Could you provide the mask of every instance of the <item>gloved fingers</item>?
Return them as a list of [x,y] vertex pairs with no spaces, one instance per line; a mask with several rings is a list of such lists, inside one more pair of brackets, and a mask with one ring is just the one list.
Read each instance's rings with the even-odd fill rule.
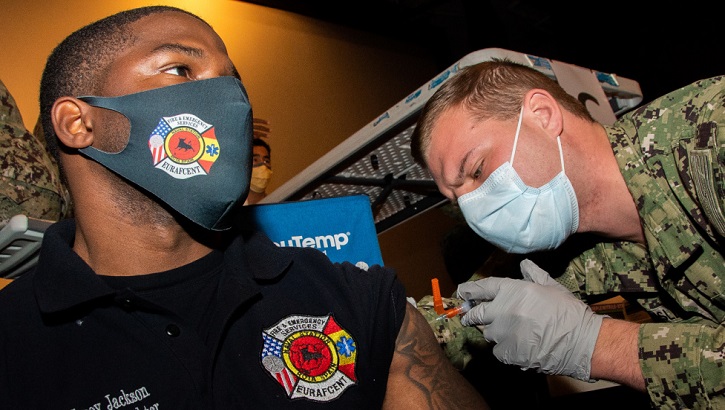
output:
[[[502,363],[507,365],[518,364],[512,359],[511,354],[503,344],[496,343],[493,347],[492,350],[493,355]],[[492,343],[496,341],[491,340]]]
[[[511,330],[505,326],[504,322],[489,319],[485,325],[479,324],[477,326],[482,328],[483,338],[488,342],[497,344],[501,342],[506,340],[507,337],[511,338]],[[461,322],[464,325],[464,321],[462,317]],[[476,325],[476,323],[472,323],[472,325]],[[468,312],[469,314],[472,312]]]
[[480,325],[486,325],[490,324],[492,319],[490,316],[486,317],[487,310],[490,311],[488,308],[491,302],[481,302],[474,307],[468,312],[461,317],[461,324],[465,326]]
[[544,270],[532,261],[528,259],[525,259],[520,262],[520,266],[523,278],[528,281],[541,285],[548,286],[559,286],[565,289]]
[[528,281],[541,285],[546,285],[549,278],[549,274],[544,270],[540,268],[537,264],[532,261],[528,259],[525,259],[520,262],[520,267],[523,278]]
[[465,300],[474,300],[478,301],[483,300],[490,300],[494,298],[499,291],[502,278],[494,277],[486,278],[475,281],[465,282],[459,285],[456,293],[458,298]]

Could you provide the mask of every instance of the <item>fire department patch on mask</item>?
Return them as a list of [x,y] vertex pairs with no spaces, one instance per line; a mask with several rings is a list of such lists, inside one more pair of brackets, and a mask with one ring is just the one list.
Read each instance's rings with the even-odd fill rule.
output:
[[347,388],[356,384],[355,370],[357,347],[351,335],[337,323],[332,315],[324,316],[314,316],[294,315],[285,318],[262,332],[263,346],[261,354],[262,365],[292,399],[305,398],[313,401],[324,402],[333,400],[340,396]]
[[183,114],[170,117],[163,117],[151,134],[148,144],[153,157],[154,166],[166,172],[174,178],[183,179],[198,175],[207,175],[220,153],[220,147],[215,135],[214,127],[191,114]]

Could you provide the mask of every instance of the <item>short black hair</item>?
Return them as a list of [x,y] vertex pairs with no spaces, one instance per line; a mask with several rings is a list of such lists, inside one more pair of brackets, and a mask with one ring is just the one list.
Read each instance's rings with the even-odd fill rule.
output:
[[268,152],[271,158],[271,149],[267,142],[263,140],[260,138],[253,138],[253,146],[261,146],[267,149]]
[[115,57],[130,45],[134,36],[128,25],[150,15],[167,12],[180,12],[191,16],[209,25],[206,21],[187,11],[172,6],[148,6],[123,11],[94,22],[79,29],[71,34],[54,49],[48,58],[42,75],[40,87],[40,116],[49,151],[59,162],[58,143],[51,119],[51,109],[57,99],[64,96],[94,95],[100,89],[104,74]]

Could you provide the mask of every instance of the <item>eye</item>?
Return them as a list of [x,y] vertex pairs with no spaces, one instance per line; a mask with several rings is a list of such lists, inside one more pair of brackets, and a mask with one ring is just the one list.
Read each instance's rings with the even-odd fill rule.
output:
[[481,177],[482,173],[482,168],[479,166],[474,172],[472,176],[474,180],[478,180]]
[[190,76],[191,69],[187,66],[183,65],[177,65],[179,66],[174,66],[168,69],[164,70],[164,72],[170,74],[179,76],[188,77]]

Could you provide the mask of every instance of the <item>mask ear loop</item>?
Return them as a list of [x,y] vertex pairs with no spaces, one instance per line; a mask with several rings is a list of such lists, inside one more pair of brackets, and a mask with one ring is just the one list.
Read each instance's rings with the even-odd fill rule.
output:
[[512,167],[513,167],[514,158],[517,146],[518,140],[519,135],[522,122],[524,107],[523,105],[522,105],[518,121],[513,147],[511,157],[509,162]]
[[[522,105],[518,121],[511,157],[509,163],[513,166],[516,149],[517,147],[518,139],[522,122],[524,106]],[[563,156],[563,152],[561,144],[560,135],[556,137],[560,156],[560,160],[563,174],[565,172],[564,161]]]
[[563,152],[560,139],[560,134],[558,137],[557,135],[557,140],[560,156],[561,165],[562,169],[562,173],[566,174],[565,173],[563,156]]

